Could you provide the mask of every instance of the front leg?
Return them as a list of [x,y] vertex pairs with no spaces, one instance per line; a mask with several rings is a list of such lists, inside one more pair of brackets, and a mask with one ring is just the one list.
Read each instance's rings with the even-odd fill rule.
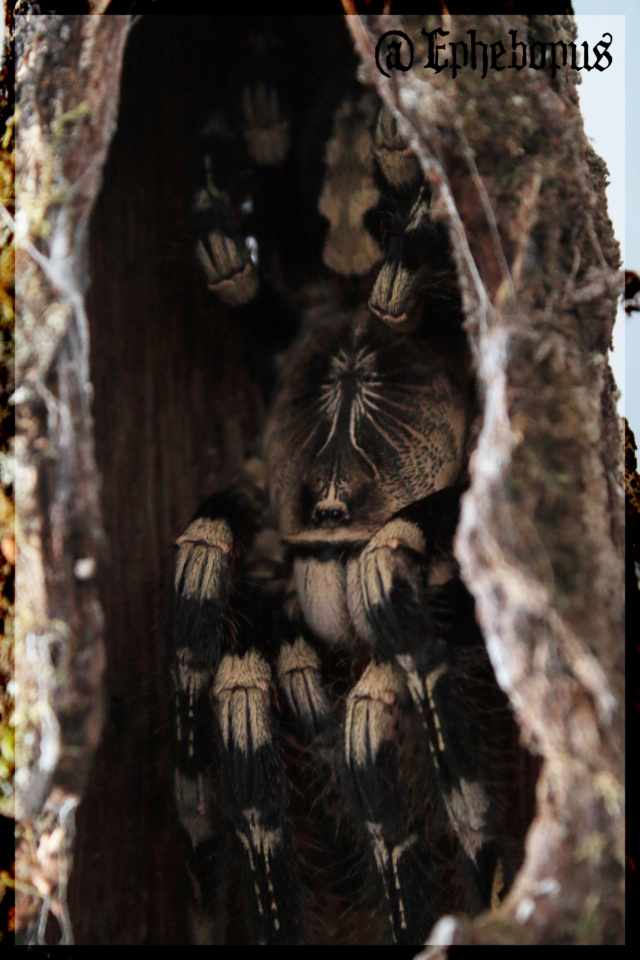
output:
[[300,887],[292,862],[292,830],[289,820],[284,772],[272,706],[275,701],[272,664],[276,619],[259,583],[247,573],[246,554],[259,522],[259,506],[251,493],[231,492],[209,498],[176,543],[171,624],[173,659],[175,736],[177,745],[176,798],[179,816],[191,842],[195,895],[201,914],[197,921],[203,925],[214,897],[203,893],[225,867],[214,839],[221,826],[234,838],[244,865],[247,899],[257,943],[298,944],[301,938]]
[[347,562],[347,596],[349,615],[357,634],[388,659],[406,654],[414,655],[426,639],[438,633],[434,602],[440,585],[456,577],[459,569],[450,549],[459,514],[460,488],[446,488],[400,511],[375,534],[361,552]]
[[435,858],[428,844],[420,813],[425,810],[425,797],[420,795],[415,757],[407,757],[406,688],[402,672],[397,663],[372,660],[347,697],[341,747],[338,752],[340,781],[354,823],[364,824],[364,836],[371,852],[378,880],[386,901],[390,934],[395,944],[420,945],[439,914],[439,891]]
[[197,194],[193,208],[193,226],[196,237],[196,252],[208,289],[215,293],[222,301],[236,307],[249,303],[256,298],[259,288],[259,277],[249,249],[240,236],[229,197],[211,183]]
[[411,696],[424,724],[426,747],[440,795],[440,808],[458,839],[465,859],[475,880],[480,906],[490,907],[497,864],[497,845],[493,836],[497,812],[489,761],[488,734],[478,707],[478,687],[486,686],[488,665],[473,615],[473,602],[459,578],[456,563],[449,548],[456,521],[459,491],[447,490],[401,512],[382,527],[357,558],[352,558],[347,565],[347,590],[350,614],[357,632],[384,658],[393,659],[403,669]]

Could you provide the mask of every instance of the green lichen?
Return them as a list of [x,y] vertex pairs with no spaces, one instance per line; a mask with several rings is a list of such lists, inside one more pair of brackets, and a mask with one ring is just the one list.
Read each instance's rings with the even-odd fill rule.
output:
[[69,136],[70,128],[74,126],[91,112],[89,105],[86,101],[82,101],[76,106],[57,117],[51,124],[51,134],[54,144],[57,146],[60,140]]

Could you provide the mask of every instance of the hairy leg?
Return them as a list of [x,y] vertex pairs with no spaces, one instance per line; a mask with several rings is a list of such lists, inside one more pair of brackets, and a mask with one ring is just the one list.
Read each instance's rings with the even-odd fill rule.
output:
[[424,725],[424,741],[440,801],[439,808],[460,843],[462,857],[475,882],[478,906],[490,907],[498,865],[498,847],[494,833],[498,806],[491,774],[491,755],[487,743],[487,730],[479,703],[479,690],[487,684],[487,663],[473,615],[473,602],[457,574],[457,566],[450,550],[450,540],[457,516],[456,492],[444,491],[393,518],[383,526],[359,556],[348,562],[347,574],[349,603],[354,625],[384,658],[394,659],[404,673],[409,693]]
[[[210,497],[176,543],[172,618],[175,694],[175,723],[177,747],[176,800],[181,821],[191,840],[196,865],[203,860],[198,854],[210,847],[216,820],[222,820],[235,839],[244,865],[248,903],[257,943],[298,944],[301,934],[299,885],[293,865],[292,843],[283,770],[272,707],[274,696],[271,658],[274,642],[275,616],[259,585],[244,576],[244,559],[258,522],[256,504],[250,495],[237,492]],[[196,892],[205,884],[198,876]],[[222,810],[216,812],[215,796]]]

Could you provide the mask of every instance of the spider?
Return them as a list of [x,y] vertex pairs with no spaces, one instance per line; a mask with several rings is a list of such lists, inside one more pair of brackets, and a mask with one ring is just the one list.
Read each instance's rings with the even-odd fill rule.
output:
[[[482,705],[497,689],[452,548],[474,420],[469,366],[443,233],[430,217],[429,191],[392,115],[371,92],[353,91],[334,108],[317,208],[325,228],[322,247],[323,282],[309,282],[288,299],[300,320],[292,344],[280,353],[260,458],[249,461],[244,479],[204,501],[175,543],[170,630],[175,696],[176,802],[188,843],[198,911],[212,906],[227,858],[238,862],[253,936],[258,944],[320,942],[331,934],[307,920],[325,899],[339,900],[346,922],[360,902],[370,902],[373,916],[384,916],[383,942],[421,944],[444,906],[477,911],[495,904],[508,886],[511,866],[499,829],[498,741],[491,724],[504,708]],[[242,233],[252,229],[253,198],[241,200],[248,181],[219,186],[221,141],[228,153],[234,134],[224,116],[215,114],[206,133],[219,143],[205,164],[205,182],[194,204],[195,247],[207,287],[242,316],[253,307],[263,317],[265,286],[277,289],[282,260],[261,239],[244,242]],[[261,82],[243,89],[237,113],[242,118],[239,142],[257,174],[282,167],[295,139],[277,88]]]

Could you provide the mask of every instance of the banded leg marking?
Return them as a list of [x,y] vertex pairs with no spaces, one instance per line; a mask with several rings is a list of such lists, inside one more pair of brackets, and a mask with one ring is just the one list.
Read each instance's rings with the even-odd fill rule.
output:
[[279,937],[282,926],[280,911],[276,898],[276,891],[274,886],[272,865],[281,855],[280,848],[283,842],[283,832],[281,828],[268,830],[264,825],[259,811],[253,807],[242,812],[247,825],[245,829],[236,828],[236,833],[245,851],[248,863],[253,879],[253,887],[258,914],[266,927],[272,925],[275,941]]
[[233,545],[233,538],[231,530],[227,522],[221,519],[210,519],[202,517],[193,521],[182,535],[177,538],[176,543],[178,550],[174,578],[174,586],[177,594],[187,599],[196,598],[203,600],[220,599],[226,584],[229,573],[228,559]]
[[408,688],[424,722],[428,744],[447,817],[466,855],[471,863],[483,904],[488,907],[492,902],[497,864],[491,829],[495,816],[494,802],[482,783],[469,776],[474,769],[474,758],[482,754],[478,731],[473,727],[473,718],[461,700],[454,673],[443,663],[428,673],[424,679],[417,670],[412,657],[405,655],[397,658],[406,673]]
[[198,192],[194,205],[197,237],[195,250],[208,288],[224,302],[234,306],[240,306],[248,303],[256,297],[259,287],[259,277],[249,249],[242,240],[236,227],[234,214],[228,196],[210,183],[209,187]]
[[192,671],[205,670],[209,683],[214,663],[226,645],[229,619],[227,610],[234,549],[234,536],[228,521],[201,516],[192,521],[184,532],[177,538],[174,563],[172,625],[174,653],[183,666],[178,666],[178,689],[182,689],[185,682],[183,668]]
[[415,931],[409,928],[411,918],[405,905],[410,887],[407,881],[413,880],[413,870],[406,871],[402,869],[404,865],[400,859],[419,843],[418,833],[413,833],[404,841],[392,847],[384,838],[381,823],[366,822],[366,827],[369,834],[378,871],[383,883],[390,912],[389,921],[394,941],[398,943],[412,943],[411,934],[415,935]]
[[373,645],[383,657],[390,659],[406,650],[411,651],[417,642],[426,642],[433,627],[430,611],[425,602],[427,585],[424,563],[426,548],[425,537],[417,524],[400,516],[386,523],[368,543],[361,555],[347,562],[347,597],[351,619],[358,635]]
[[310,741],[325,728],[331,715],[331,704],[323,685],[318,654],[304,638],[299,637],[292,643],[283,643],[280,648],[277,663],[277,671],[279,684],[290,712],[297,722],[305,739]]
[[201,515],[192,521],[176,541],[173,574],[173,595],[171,627],[173,648],[173,722],[177,757],[174,778],[174,791],[178,817],[189,838],[188,871],[192,882],[196,914],[193,918],[197,930],[203,924],[214,923],[212,911],[221,879],[221,869],[212,857],[212,851],[218,848],[221,838],[221,825],[214,806],[214,787],[211,774],[214,756],[214,720],[210,700],[213,666],[226,636],[225,611],[234,538],[230,526],[224,519]]
[[371,663],[347,698],[344,734],[344,760],[346,768],[348,791],[353,793],[353,804],[365,818],[366,828],[376,867],[388,904],[390,931],[395,943],[420,944],[430,922],[429,908],[434,893],[429,872],[429,853],[418,831],[410,827],[401,774],[400,752],[397,742],[397,730],[400,712],[405,693],[404,681],[397,668],[391,663]]
[[251,907],[258,941],[271,944],[294,944],[300,941],[300,928],[298,898],[299,884],[292,865],[284,775],[271,717],[272,675],[269,663],[259,651],[250,648],[244,655],[228,654],[222,658],[213,685],[213,700],[221,738],[223,764],[226,770],[226,786],[231,817],[245,857],[245,866],[250,877],[253,896]]
[[418,182],[420,174],[420,167],[417,158],[400,135],[395,116],[384,104],[378,114],[374,138],[373,150],[376,161],[387,183],[396,190],[405,190]]
[[371,662],[358,682],[348,695],[345,724],[345,759],[348,767],[355,772],[360,768],[375,767],[378,756],[384,743],[389,742],[394,743],[397,723],[397,705],[402,698],[403,688],[396,671],[391,664],[376,664]]
[[177,751],[177,765],[174,776],[174,789],[179,817],[190,838],[193,849],[212,836],[213,830],[210,805],[212,792],[210,775],[211,755],[207,747],[211,745],[213,726],[209,701],[210,671],[194,670],[189,664],[189,650],[180,650],[173,670],[175,694],[174,705],[174,720]]
[[369,301],[370,310],[390,325],[400,326],[409,320],[419,300],[425,284],[425,275],[429,272],[428,267],[416,270],[414,266],[415,258],[414,250],[420,243],[424,244],[425,236],[432,228],[429,216],[429,203],[422,191],[412,207],[408,221],[402,233],[390,250],[382,265],[375,281]]
[[272,740],[269,705],[271,670],[265,658],[255,650],[250,650],[243,656],[228,654],[222,658],[213,684],[213,693],[224,746],[227,751],[239,750],[246,756],[257,751],[266,744],[270,744]]

